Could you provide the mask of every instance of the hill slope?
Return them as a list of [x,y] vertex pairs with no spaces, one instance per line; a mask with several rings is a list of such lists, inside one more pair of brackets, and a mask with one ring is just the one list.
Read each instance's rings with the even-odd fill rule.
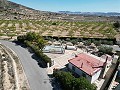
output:
[[10,1],[4,0],[0,0],[0,19],[47,19],[51,17],[49,16],[53,16],[57,14],[56,13],[48,12],[41,11],[32,9],[33,8],[29,8],[25,6],[18,4],[15,3]]

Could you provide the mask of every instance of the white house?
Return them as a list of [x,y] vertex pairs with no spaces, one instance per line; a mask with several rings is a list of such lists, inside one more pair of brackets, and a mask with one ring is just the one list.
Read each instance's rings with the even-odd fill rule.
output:
[[66,45],[65,49],[70,50],[78,50],[76,49],[78,48],[71,43],[69,41]]
[[65,53],[65,49],[61,46],[57,46],[51,45],[50,46],[46,46],[43,48],[43,52],[46,53],[50,53],[63,54]]
[[74,58],[69,60],[68,68],[72,71],[80,76],[84,76],[85,77],[92,83],[94,83],[99,77],[101,73],[103,66],[105,65],[103,61],[100,60],[100,58],[94,58],[97,56],[93,57],[94,56],[86,53],[82,53],[78,55]]

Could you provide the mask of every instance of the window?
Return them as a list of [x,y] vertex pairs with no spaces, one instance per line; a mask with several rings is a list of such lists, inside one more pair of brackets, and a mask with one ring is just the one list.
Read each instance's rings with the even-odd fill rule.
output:
[[86,74],[84,73],[82,73],[82,76],[86,78]]
[[72,65],[72,70],[75,71],[75,67],[73,66]]

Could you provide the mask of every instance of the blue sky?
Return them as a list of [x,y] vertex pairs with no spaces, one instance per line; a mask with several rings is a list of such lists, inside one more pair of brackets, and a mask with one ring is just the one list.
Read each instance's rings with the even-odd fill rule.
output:
[[56,11],[73,11],[88,12],[120,12],[120,0],[9,0],[26,6],[39,10],[48,11],[58,12]]

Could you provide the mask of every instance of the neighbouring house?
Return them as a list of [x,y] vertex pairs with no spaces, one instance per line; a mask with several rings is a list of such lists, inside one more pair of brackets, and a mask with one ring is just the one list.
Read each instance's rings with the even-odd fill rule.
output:
[[60,54],[64,54],[65,53],[65,49],[61,43],[56,41],[57,42],[50,42],[49,40],[48,44],[49,45],[47,45],[43,48],[43,52],[46,53],[51,53]]
[[80,53],[82,54],[78,54],[75,58],[71,59],[67,62],[70,62],[68,64],[68,68],[73,72],[79,75],[80,76],[86,77],[91,83],[94,83],[100,76],[101,74],[102,76],[101,72],[101,70],[104,75],[104,73],[103,68],[106,67],[107,61],[108,58],[104,59],[100,57],[98,57],[94,55],[86,53]]
[[61,46],[57,46],[51,45],[50,46],[46,46],[43,48],[43,52],[46,53],[51,53],[60,54],[64,54],[65,53],[65,49]]
[[67,44],[66,42],[66,46],[65,49],[70,50],[77,50],[77,47],[75,46],[70,42],[68,42]]

